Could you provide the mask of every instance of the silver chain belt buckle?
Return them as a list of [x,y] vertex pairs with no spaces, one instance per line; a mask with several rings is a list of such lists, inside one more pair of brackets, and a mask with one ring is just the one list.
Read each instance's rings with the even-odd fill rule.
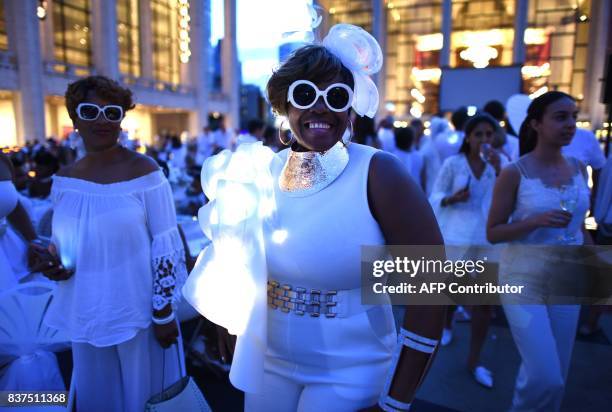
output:
[[294,287],[274,281],[268,281],[267,291],[268,303],[273,309],[279,309],[286,314],[292,311],[296,314],[302,316],[307,314],[314,318],[323,315],[328,318],[332,318],[336,317],[337,313],[334,308],[337,306],[337,291],[323,291],[312,289],[310,291],[301,287]]

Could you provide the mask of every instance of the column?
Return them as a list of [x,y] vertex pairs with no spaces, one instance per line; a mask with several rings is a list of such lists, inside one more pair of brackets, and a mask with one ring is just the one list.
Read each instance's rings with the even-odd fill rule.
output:
[[517,65],[521,65],[525,62],[526,54],[526,47],[524,41],[524,35],[528,25],[528,0],[516,0],[516,9],[514,27],[513,61],[513,64]]
[[93,64],[97,74],[103,75],[116,80],[120,80],[119,63],[119,53],[117,27],[116,0],[108,0],[104,1],[91,1],[91,19]]
[[17,144],[23,144],[27,141],[44,140],[45,136],[45,125],[43,79],[39,26],[39,21],[36,15],[37,0],[24,0],[4,2],[8,27],[9,42],[17,57],[18,63],[19,93],[16,93],[16,119],[18,135]]
[[236,32],[236,0],[224,0],[224,16],[225,28],[224,37],[222,41],[222,85],[223,93],[228,100],[229,111],[226,115],[226,123],[225,125],[228,130],[238,128],[240,125],[239,105],[241,76],[240,71],[240,65],[238,59]]
[[440,57],[439,64],[440,68],[448,68],[450,65],[451,37],[452,31],[452,0],[443,0],[442,7],[442,25],[443,45],[440,53]]
[[588,64],[586,64],[584,101],[582,102],[581,109],[582,113],[588,113],[593,128],[597,128],[601,127],[602,123],[607,120],[605,105],[601,103],[603,82],[605,78],[606,63],[608,54],[612,52],[612,30],[609,29],[609,25],[612,21],[612,7],[610,2],[594,1],[591,3],[589,37],[589,45],[587,51]]
[[192,54],[189,63],[190,85],[195,89],[196,97],[196,107],[189,115],[189,130],[190,136],[195,137],[201,132],[202,127],[206,126],[208,121],[209,80],[208,72],[210,39],[210,27],[211,17],[210,0],[190,1],[191,33],[191,50]]
[[386,19],[387,15],[385,5],[383,0],[372,0],[372,34],[380,44],[383,56],[383,64],[380,71],[374,76],[374,80],[379,92],[379,102],[378,115],[385,113],[386,79],[386,54],[387,50],[386,46],[387,32],[387,25]]
[[55,47],[54,40],[54,34],[53,15],[52,13],[54,0],[48,0],[47,5],[47,16],[41,24],[40,37],[43,58],[44,62],[50,62],[55,60],[54,47]]
[[150,0],[139,0],[139,24],[141,63],[141,77],[145,79],[153,79],[153,45],[152,24],[154,24],[152,16],[151,5]]

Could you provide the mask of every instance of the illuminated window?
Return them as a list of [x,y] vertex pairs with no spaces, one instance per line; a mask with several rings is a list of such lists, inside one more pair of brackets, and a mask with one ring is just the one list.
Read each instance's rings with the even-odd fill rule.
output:
[[0,0],[0,50],[8,50],[8,41],[6,25],[5,20],[5,9],[4,0]]
[[151,4],[153,19],[152,23],[153,41],[153,69],[155,79],[165,83],[176,84],[180,84],[179,59],[179,14],[176,0],[152,0]]
[[57,61],[67,64],[89,67],[91,64],[91,36],[90,13],[90,5],[89,0],[54,0],[52,4],[53,10],[54,46],[54,54]]
[[420,1],[416,2],[411,0],[386,1],[387,25],[387,37],[385,97],[386,101],[393,103],[396,114],[400,116],[410,114],[414,115],[425,112],[434,113],[438,110],[437,105],[440,74],[439,63],[439,56],[442,45],[441,25],[442,11],[442,0]]
[[528,32],[525,37],[527,52],[525,67],[523,68],[524,92],[529,94],[540,93],[549,90],[557,90],[569,93],[581,100],[584,90],[584,83],[587,60],[588,39],[589,35],[591,0],[580,1],[578,6],[576,0],[539,0],[534,2],[529,2]]
[[369,32],[372,33],[372,1],[368,0],[337,0],[330,2],[330,5],[327,9],[329,13],[331,24],[332,25],[339,23],[347,23],[357,25]]
[[135,77],[139,77],[141,74],[140,46],[139,19],[138,0],[117,0],[117,21],[118,25],[117,30],[119,50],[119,68],[121,73]]
[[513,64],[514,23],[515,15],[515,0],[452,0],[452,27],[450,67],[468,67],[481,68],[493,66],[507,66]]

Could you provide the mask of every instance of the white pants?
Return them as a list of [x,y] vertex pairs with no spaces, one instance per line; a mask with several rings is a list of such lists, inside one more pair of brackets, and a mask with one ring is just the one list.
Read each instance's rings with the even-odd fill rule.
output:
[[148,399],[153,395],[177,381],[181,376],[176,344],[164,351],[156,339],[152,327],[140,331],[134,338],[119,344],[106,347],[97,347],[84,343],[73,343],[72,348],[74,366],[77,410],[91,412],[122,412],[142,412]]
[[263,391],[256,394],[246,393],[245,398],[245,412],[310,412],[343,412],[356,411],[375,404],[382,390],[390,367],[391,353],[397,341],[392,312],[389,306],[380,306],[345,318],[334,318],[299,316],[293,313],[283,313],[279,310],[269,310],[268,321],[268,350],[266,355]]
[[513,400],[512,411],[559,411],[562,401],[571,358],[578,320],[580,307],[576,305],[505,305],[504,308],[515,343],[521,356],[522,361],[517,378]]

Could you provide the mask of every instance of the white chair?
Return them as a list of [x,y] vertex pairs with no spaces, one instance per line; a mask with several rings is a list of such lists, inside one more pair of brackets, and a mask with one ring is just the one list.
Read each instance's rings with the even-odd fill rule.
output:
[[[40,391],[47,390],[66,390],[53,352],[60,351],[70,347],[69,338],[63,333],[45,325],[44,319],[53,297],[54,284],[47,282],[29,282],[0,293],[0,365],[5,365],[4,372],[0,377],[0,390]],[[74,388],[74,377],[73,375],[70,389],[68,409],[57,407],[58,410],[71,410]],[[45,407],[45,410],[56,410],[56,408]],[[42,410],[41,406],[30,410]]]

